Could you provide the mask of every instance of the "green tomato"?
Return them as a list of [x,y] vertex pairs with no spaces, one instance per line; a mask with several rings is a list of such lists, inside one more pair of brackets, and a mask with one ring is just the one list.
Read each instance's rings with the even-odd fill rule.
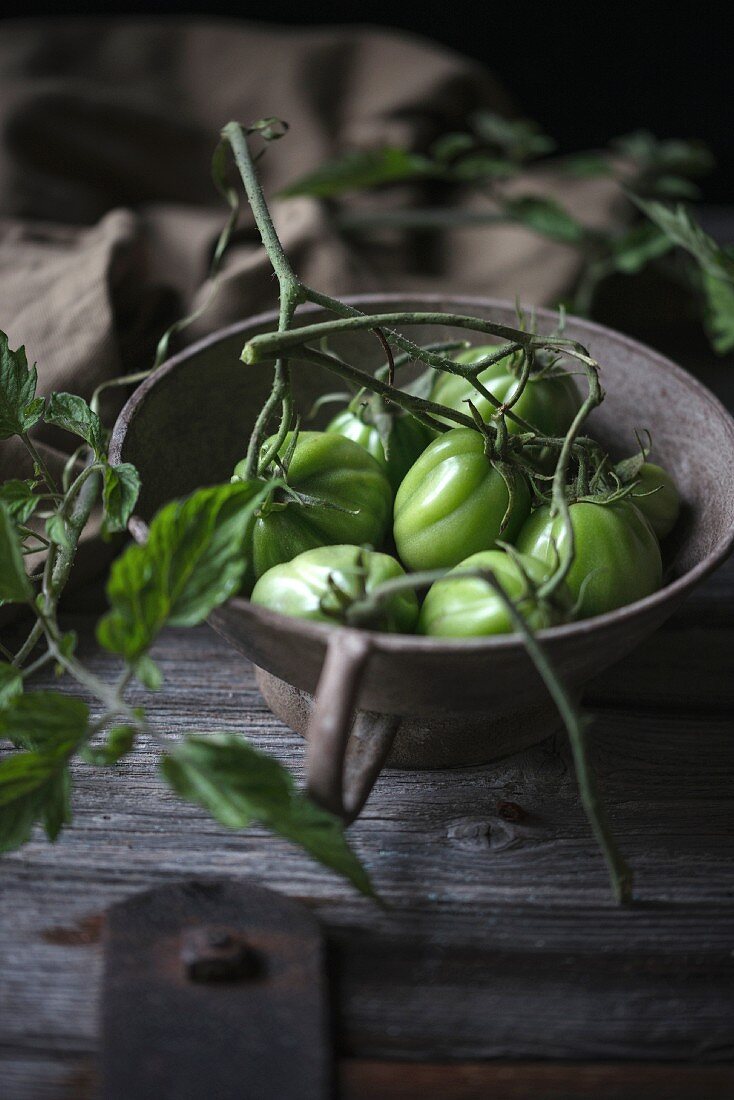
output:
[[[552,437],[560,437],[565,435],[581,405],[581,399],[573,378],[567,372],[560,372],[556,375],[539,379],[529,379],[512,411],[530,423],[540,434]],[[489,422],[496,409],[473,388],[471,384],[459,376],[441,372],[434,385],[431,396],[432,400],[458,411],[467,412],[466,398],[470,399],[484,420]],[[501,403],[509,402],[517,389],[518,378],[511,368],[513,356],[499,362],[482,371],[478,377],[488,391]],[[496,345],[474,347],[456,356],[455,361],[468,366],[498,349]],[[512,434],[524,430],[509,418],[506,425]]]
[[[584,618],[601,614],[626,605],[653,593],[662,584],[662,565],[659,545],[650,525],[638,509],[626,499],[607,504],[582,501],[570,504],[570,517],[574,535],[575,555],[566,579],[567,586],[579,604],[578,616]],[[561,515],[551,518],[549,505],[535,510],[522,528],[516,544],[520,551],[554,565],[568,553],[568,534]]]
[[[391,487],[381,466],[359,445],[337,434],[305,431],[299,434],[287,475],[288,486],[296,492],[310,498],[313,503],[302,503],[291,499],[281,491],[276,491],[275,499],[261,507],[253,523],[252,536],[252,572],[256,579],[275,565],[289,561],[304,551],[320,546],[346,543],[380,545],[388,528],[392,499]],[[235,467],[235,477],[245,477],[245,460]],[[286,454],[292,436],[289,432],[280,452]],[[265,450],[273,440],[264,443]]]
[[516,603],[519,612],[533,631],[570,620],[574,601],[565,584],[556,592],[553,604],[539,601],[528,585],[523,569],[533,584],[538,585],[547,579],[551,571],[549,565],[527,555],[518,555],[522,567],[508,554],[497,549],[473,554],[450,571],[446,578],[435,582],[426,596],[420,615],[418,632],[427,635],[449,637],[477,637],[515,632],[515,627],[504,603],[492,585],[479,577],[463,577],[453,576],[468,570],[487,569],[491,570],[507,596]]
[[636,479],[637,483],[630,494],[630,499],[649,522],[660,541],[668,535],[676,523],[680,510],[680,498],[675,483],[670,475],[658,465],[644,462]]
[[[291,616],[330,623],[346,621],[346,609],[353,603],[370,594],[378,584],[405,575],[399,563],[389,555],[349,545],[323,546],[304,552],[289,562],[271,568],[257,582],[251,596],[251,602]],[[418,601],[414,591],[408,590],[394,595],[381,604],[375,627],[393,633],[413,633],[418,617]]]
[[388,453],[387,458],[377,427],[362,420],[360,416],[347,408],[336,415],[326,428],[326,432],[334,432],[352,440],[367,450],[385,469],[392,488],[396,491],[408,470],[433,438],[432,432],[410,415],[395,415],[388,438]]
[[[509,468],[514,491],[512,503],[504,479],[484,452],[484,439],[478,431],[466,428],[451,429],[433,441],[413,465],[401,484],[396,496],[394,514],[394,537],[399,556],[407,568],[414,569],[452,568],[471,554],[493,548],[500,537],[511,543],[530,512],[530,495],[526,479],[520,470]],[[507,526],[502,530],[501,525],[509,506]]]

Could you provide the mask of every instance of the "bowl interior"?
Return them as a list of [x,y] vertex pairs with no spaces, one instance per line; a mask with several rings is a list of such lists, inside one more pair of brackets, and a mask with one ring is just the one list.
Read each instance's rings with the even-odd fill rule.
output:
[[[673,473],[684,501],[683,515],[666,549],[668,579],[681,576],[730,539],[734,524],[734,423],[713,396],[683,370],[631,339],[596,325],[570,318],[566,333],[582,342],[601,364],[605,401],[589,420],[589,431],[616,455],[635,450],[635,431],[651,430],[653,441],[652,457]],[[235,463],[243,456],[255,416],[270,389],[271,365],[247,366],[240,361],[242,346],[251,335],[274,328],[274,314],[260,316],[213,335],[174,358],[139,388],[120,417],[113,436],[112,453],[116,459],[133,462],[141,473],[143,486],[138,512],[148,520],[160,505],[203,485],[228,479]],[[511,325],[515,323],[515,307],[508,303],[462,298],[380,296],[353,300],[372,310],[445,309],[490,318]],[[293,363],[293,373],[297,405],[305,414],[319,395],[344,388],[340,379],[317,367]],[[367,332],[346,335],[332,345],[358,366],[373,367],[384,359],[377,339]],[[421,342],[467,335],[466,330],[404,327],[406,334]],[[552,332],[556,315],[539,310],[537,324],[539,331]],[[325,406],[314,419],[313,426],[321,426],[334,414],[335,406]],[[307,309],[300,314],[304,324],[324,319],[323,311]],[[480,334],[468,334],[473,343],[483,342]]]

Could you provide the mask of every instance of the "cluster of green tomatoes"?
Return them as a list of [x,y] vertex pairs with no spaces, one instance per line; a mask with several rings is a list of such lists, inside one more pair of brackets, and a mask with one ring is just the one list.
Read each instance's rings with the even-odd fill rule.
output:
[[[590,460],[579,460],[568,478],[566,519],[552,506],[550,486],[558,451],[525,449],[518,439],[520,418],[544,438],[562,440],[582,405],[575,378],[556,363],[520,381],[518,355],[490,365],[477,378],[496,401],[512,409],[518,419],[503,419],[503,449],[480,426],[498,423],[497,408],[476,392],[466,377],[437,371],[429,399],[446,408],[465,412],[471,398],[477,427],[450,427],[439,435],[400,409],[379,427],[374,395],[360,394],[322,431],[291,432],[282,443],[274,470],[283,482],[256,514],[252,532],[252,568],[247,586],[252,602],[285,614],[313,620],[360,625],[393,632],[449,637],[480,637],[513,631],[508,598],[532,630],[605,613],[651,594],[663,584],[660,542],[671,532],[679,512],[679,495],[669,473],[647,461],[645,452],[614,466],[598,444],[589,450]],[[457,363],[470,364],[498,350],[484,345],[456,355]],[[421,603],[417,593],[427,576],[437,574]],[[548,584],[568,556],[561,583]],[[423,581],[399,583],[406,575],[423,574]],[[573,552],[569,546],[569,520],[573,533]],[[241,463],[233,477],[246,476]]]

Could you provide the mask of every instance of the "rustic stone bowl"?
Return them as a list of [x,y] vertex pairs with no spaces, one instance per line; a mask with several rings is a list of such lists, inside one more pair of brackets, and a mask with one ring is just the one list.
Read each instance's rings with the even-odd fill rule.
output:
[[[559,725],[558,716],[520,640],[511,635],[460,641],[375,633],[298,620],[253,605],[238,596],[212,614],[210,624],[256,665],[259,686],[273,713],[309,739],[307,764],[311,794],[348,821],[359,812],[383,764],[416,769],[486,763],[543,739]],[[579,693],[586,682],[634,648],[676,609],[688,592],[727,557],[734,542],[734,421],[711,393],[679,367],[634,340],[597,325],[571,317],[566,333],[582,342],[601,364],[606,400],[591,418],[588,429],[614,453],[632,453],[636,428],[652,430],[655,459],[673,473],[685,501],[680,522],[665,547],[666,585],[652,596],[602,616],[542,631],[540,637],[569,688]],[[136,390],[119,417],[111,441],[111,460],[134,462],[143,477],[138,516],[147,521],[164,502],[207,484],[227,480],[246,446],[254,418],[268,392],[272,372],[267,366],[244,366],[238,357],[246,340],[276,326],[275,312],[245,320],[205,339],[166,362]],[[359,297],[351,301],[363,310],[448,310],[514,324],[515,306],[503,301],[415,294]],[[304,363],[292,368],[299,407],[306,410],[318,394],[340,388],[338,378]],[[361,366],[375,366],[381,357],[378,341],[364,333],[352,333],[334,346]],[[447,338],[447,329],[404,330],[420,342]],[[325,319],[324,310],[308,307],[297,314],[303,324]],[[540,310],[536,319],[539,331],[552,332],[556,315]]]

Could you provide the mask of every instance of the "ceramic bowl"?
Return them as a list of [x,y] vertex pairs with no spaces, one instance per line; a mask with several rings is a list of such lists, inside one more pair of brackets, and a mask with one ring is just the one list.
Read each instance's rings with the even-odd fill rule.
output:
[[[348,820],[357,814],[383,764],[419,769],[485,763],[543,739],[559,725],[557,714],[519,638],[512,636],[457,640],[374,633],[287,618],[237,597],[212,614],[210,624],[256,665],[259,686],[270,708],[293,729],[309,737],[307,764],[311,794]],[[584,344],[601,365],[605,400],[589,420],[589,431],[617,455],[634,451],[636,430],[649,428],[653,435],[653,458],[672,472],[684,498],[680,522],[664,548],[666,583],[657,593],[608,614],[542,631],[539,636],[569,688],[579,693],[586,682],[633,649],[672,613],[692,588],[728,556],[734,541],[734,421],[713,395],[680,367],[626,336],[583,320],[569,317],[566,332]],[[145,521],[165,502],[207,484],[228,479],[235,463],[243,455],[254,419],[270,387],[270,366],[246,366],[239,360],[243,344],[254,335],[276,327],[275,312],[256,316],[211,335],[162,364],[132,395],[116,423],[111,442],[112,461],[131,461],[140,470],[143,486],[138,512]],[[514,304],[486,299],[413,294],[355,297],[350,302],[365,311],[444,310],[515,324]],[[293,364],[294,386],[299,407],[306,410],[319,394],[339,388],[339,380],[313,366]],[[361,366],[374,366],[382,359],[378,342],[367,333],[353,333],[336,342],[336,350]],[[446,338],[449,330],[405,328],[405,333],[422,342]],[[307,307],[298,312],[298,323],[311,323],[327,318],[322,309]],[[557,315],[539,309],[537,331],[552,332]]]

